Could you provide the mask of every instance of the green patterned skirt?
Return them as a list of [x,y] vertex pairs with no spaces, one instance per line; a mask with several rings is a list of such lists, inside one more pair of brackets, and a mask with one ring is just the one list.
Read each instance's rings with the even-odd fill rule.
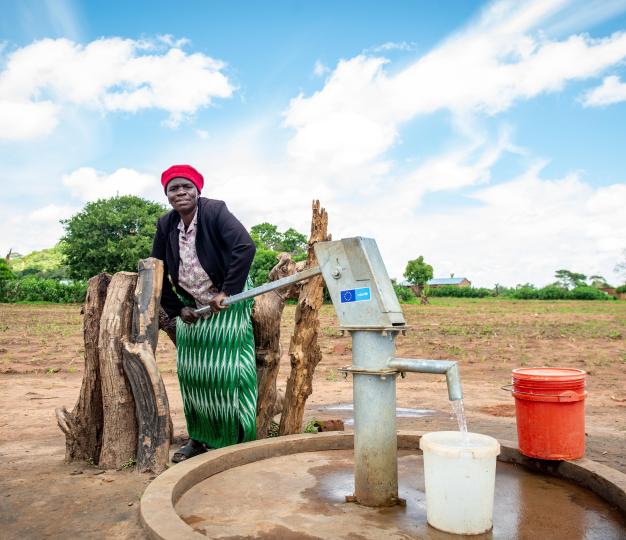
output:
[[237,303],[207,319],[202,318],[191,324],[186,324],[178,317],[176,329],[177,351],[177,368],[188,432],[191,439],[203,442],[213,449],[256,439],[256,418],[257,388],[254,340],[251,318],[253,300]]

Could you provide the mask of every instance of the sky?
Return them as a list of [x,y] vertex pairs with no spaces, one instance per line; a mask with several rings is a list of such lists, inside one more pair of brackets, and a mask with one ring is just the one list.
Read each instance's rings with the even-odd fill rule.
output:
[[400,278],[408,261],[422,255],[434,268],[435,277],[466,277],[476,286],[549,284],[559,268],[605,277],[612,284],[624,281],[614,270],[626,253],[626,0],[450,1],[339,2],[143,1],[1,0],[0,50],[0,254],[13,250],[23,254],[55,245],[64,232],[60,220],[69,218],[91,200],[129,193],[167,204],[158,178],[172,164],[189,163],[205,175],[204,196],[222,199],[247,228],[264,221],[309,234],[312,199],[319,199],[329,213],[329,229],[334,239],[355,236],[375,237],[391,277]]

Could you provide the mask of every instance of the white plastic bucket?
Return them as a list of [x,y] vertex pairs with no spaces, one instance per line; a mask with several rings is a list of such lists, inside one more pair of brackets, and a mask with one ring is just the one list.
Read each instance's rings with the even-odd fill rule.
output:
[[457,431],[428,432],[420,439],[420,447],[423,452],[427,520],[430,525],[440,530],[457,534],[478,534],[486,532],[492,528],[496,464],[496,458],[500,451],[500,445],[496,439],[482,434],[468,433],[465,442],[461,432]]

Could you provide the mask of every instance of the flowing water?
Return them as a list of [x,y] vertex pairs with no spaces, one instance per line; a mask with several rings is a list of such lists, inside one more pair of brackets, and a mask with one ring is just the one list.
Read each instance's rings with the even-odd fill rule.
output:
[[469,437],[468,433],[467,422],[464,409],[464,404],[462,399],[450,401],[452,408],[457,420],[458,426],[462,436],[462,440],[464,445],[469,445]]

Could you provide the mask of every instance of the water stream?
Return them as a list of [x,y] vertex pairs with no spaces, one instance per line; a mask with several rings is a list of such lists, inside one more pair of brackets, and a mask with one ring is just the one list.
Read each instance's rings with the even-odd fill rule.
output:
[[465,415],[463,399],[451,401],[451,405],[454,413],[456,417],[459,430],[462,436],[462,441],[464,445],[469,445],[469,438],[467,424],[467,420]]

